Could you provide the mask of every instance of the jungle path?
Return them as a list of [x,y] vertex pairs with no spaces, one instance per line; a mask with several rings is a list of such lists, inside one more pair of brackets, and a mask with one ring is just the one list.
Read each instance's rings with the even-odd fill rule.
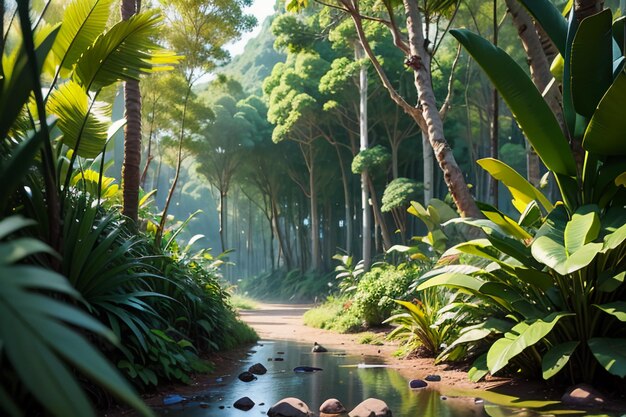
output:
[[[507,392],[510,385],[516,391],[520,387],[514,388],[518,383],[502,378],[492,378],[486,382],[472,383],[468,378],[464,367],[454,367],[447,365],[435,365],[433,358],[419,358],[401,359],[394,356],[394,352],[398,349],[398,343],[385,340],[383,345],[360,344],[361,334],[341,334],[304,325],[303,316],[314,305],[300,304],[266,304],[260,303],[255,310],[240,310],[239,318],[255,329],[259,335],[261,343],[265,340],[290,340],[312,345],[316,342],[322,345],[332,352],[340,352],[357,356],[378,357],[391,367],[398,369],[400,373],[408,379],[421,379],[430,374],[436,374],[442,376],[442,382],[433,384],[441,385],[442,393],[451,387],[466,390],[484,390],[499,386]],[[369,331],[384,336],[384,329],[374,329]]]

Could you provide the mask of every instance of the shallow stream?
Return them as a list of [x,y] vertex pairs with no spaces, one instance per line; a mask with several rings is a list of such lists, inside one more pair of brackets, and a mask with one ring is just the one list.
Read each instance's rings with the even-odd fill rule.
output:
[[[175,417],[253,416],[266,415],[269,408],[279,400],[286,397],[295,397],[303,400],[316,415],[320,405],[328,398],[338,398],[349,411],[366,398],[373,397],[385,401],[395,417],[479,417],[489,415],[493,417],[533,416],[546,415],[598,416],[607,414],[600,411],[596,412],[557,409],[548,402],[532,402],[534,408],[542,408],[544,412],[531,411],[527,408],[510,408],[497,406],[471,397],[462,399],[444,396],[438,390],[430,388],[411,390],[406,379],[394,369],[384,366],[378,357],[350,356],[339,351],[324,353],[311,353],[311,346],[288,341],[262,341],[251,349],[234,369],[233,374],[216,378],[214,385],[204,392],[200,392],[183,402],[161,407],[155,410],[161,416]],[[255,363],[262,363],[267,369],[267,373],[250,382],[242,382],[236,377]],[[241,397],[248,397],[257,404],[247,412],[233,408],[233,403]],[[298,366],[309,366],[323,369],[312,373],[297,373],[292,370]],[[445,384],[445,380],[437,383],[429,383],[433,388],[440,384]]]

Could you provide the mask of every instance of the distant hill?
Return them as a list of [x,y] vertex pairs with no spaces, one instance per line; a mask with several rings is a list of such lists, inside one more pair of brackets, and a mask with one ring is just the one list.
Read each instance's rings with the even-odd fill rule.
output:
[[276,63],[285,61],[286,55],[278,52],[274,50],[273,45],[275,38],[272,34],[270,28],[275,15],[267,18],[263,23],[261,31],[258,36],[250,40],[246,45],[243,53],[233,58],[231,62],[218,70],[218,72],[232,77],[241,83],[245,91],[252,94],[262,95],[262,83],[265,78],[270,75],[272,69]]

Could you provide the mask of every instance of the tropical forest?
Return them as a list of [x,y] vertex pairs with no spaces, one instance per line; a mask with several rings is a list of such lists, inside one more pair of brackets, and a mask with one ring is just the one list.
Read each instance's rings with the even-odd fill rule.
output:
[[0,417],[173,416],[306,416],[395,417],[625,416],[626,407],[626,0],[0,0]]

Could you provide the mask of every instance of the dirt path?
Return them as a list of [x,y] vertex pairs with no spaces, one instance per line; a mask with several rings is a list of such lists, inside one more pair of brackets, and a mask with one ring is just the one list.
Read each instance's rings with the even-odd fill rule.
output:
[[421,379],[430,374],[436,374],[442,377],[443,384],[461,389],[488,389],[497,386],[518,384],[507,379],[494,378],[486,382],[476,383],[469,382],[466,371],[446,365],[435,365],[432,359],[428,358],[404,359],[399,359],[392,355],[399,348],[396,343],[385,341],[383,346],[364,344],[359,343],[361,334],[340,334],[325,330],[305,326],[302,319],[303,315],[312,305],[259,304],[257,309],[241,311],[240,318],[254,328],[262,339],[284,339],[313,344],[317,342],[331,350],[341,350],[353,355],[379,356],[388,364],[398,369],[406,377],[410,379]]

